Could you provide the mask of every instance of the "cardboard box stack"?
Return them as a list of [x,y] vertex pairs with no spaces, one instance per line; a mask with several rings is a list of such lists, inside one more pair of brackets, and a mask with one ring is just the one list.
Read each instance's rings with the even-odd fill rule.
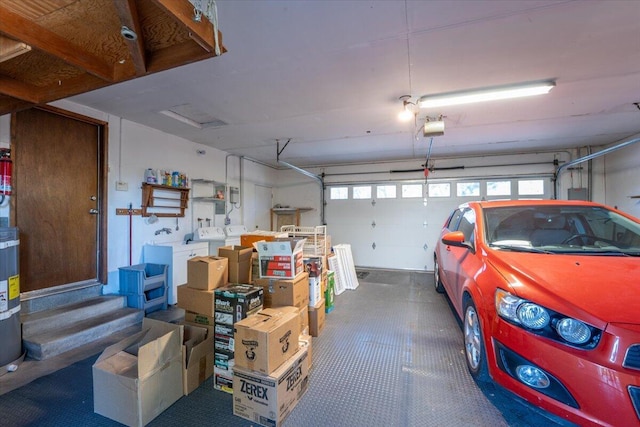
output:
[[215,294],[215,306],[214,327],[215,331],[214,352],[214,388],[230,393],[233,393],[233,369],[235,362],[235,346],[234,327],[236,323],[260,312],[263,307],[263,288],[245,284],[231,284],[225,287],[216,289]]
[[177,287],[178,300],[177,306],[191,312],[213,317],[214,315],[214,290],[219,287],[225,285],[228,281],[228,259],[222,257],[209,256],[205,257],[196,257],[192,258],[187,261],[187,283]]
[[293,409],[308,387],[310,364],[310,340],[300,340],[300,310],[292,305],[274,308],[266,308],[255,315],[234,324],[236,358],[234,368],[233,395],[233,414],[265,426],[280,426]]
[[324,326],[325,314],[325,301],[323,289],[326,287],[326,274],[324,270],[322,257],[310,257],[304,259],[305,268],[309,275],[309,289],[310,293],[309,304],[309,331],[312,336],[317,337],[320,333]]
[[251,257],[254,249],[250,246],[249,247],[234,245],[232,246],[226,246],[218,248],[218,256],[223,257],[228,259],[228,264],[229,274],[228,281],[231,283],[249,284],[251,280],[251,266],[252,268]]

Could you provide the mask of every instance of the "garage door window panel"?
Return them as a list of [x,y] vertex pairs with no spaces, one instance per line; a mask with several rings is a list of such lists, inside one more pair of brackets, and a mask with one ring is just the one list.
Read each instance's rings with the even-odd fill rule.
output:
[[480,182],[461,182],[456,184],[457,190],[457,197],[480,197]]
[[353,189],[353,200],[371,199],[372,195],[371,186],[354,186]]
[[428,197],[436,197],[441,198],[446,197],[450,197],[451,193],[451,183],[429,183],[428,186]]
[[348,200],[349,194],[348,187],[333,187],[331,188],[330,189],[330,199],[333,200]]

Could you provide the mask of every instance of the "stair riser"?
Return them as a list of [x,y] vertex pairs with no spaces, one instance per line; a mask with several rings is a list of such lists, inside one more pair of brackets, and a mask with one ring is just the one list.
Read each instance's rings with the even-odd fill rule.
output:
[[141,322],[144,315],[142,311],[136,311],[95,327],[89,328],[74,334],[65,336],[55,341],[40,343],[33,342],[27,339],[23,339],[24,346],[27,351],[27,356],[37,360],[43,360],[57,355],[73,349],[87,343],[107,336],[122,329],[132,326]]
[[125,296],[115,298],[106,298],[98,304],[93,304],[58,313],[54,315],[39,319],[23,320],[23,337],[29,337],[65,327],[83,320],[89,317],[98,316],[121,308],[126,306]]
[[102,285],[97,284],[95,285],[86,287],[52,294],[38,297],[26,300],[25,299],[21,300],[21,312],[24,314],[32,313],[56,308],[62,305],[69,304],[77,302],[101,295]]

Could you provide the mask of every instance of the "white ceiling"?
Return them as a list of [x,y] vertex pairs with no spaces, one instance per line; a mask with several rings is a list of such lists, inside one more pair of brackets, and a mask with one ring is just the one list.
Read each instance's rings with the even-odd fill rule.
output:
[[[426,116],[444,116],[445,135],[433,138],[431,157],[537,151],[609,144],[640,133],[640,110],[632,104],[640,101],[640,1],[473,1],[270,1],[217,1],[219,25],[228,52],[221,56],[77,96],[70,100],[206,145],[274,165],[277,159],[276,140],[291,141],[279,158],[298,167],[424,158],[430,142],[419,130]],[[538,80],[556,79],[556,86],[549,95],[418,112],[417,123],[402,123],[396,118],[402,104],[398,97],[409,93],[415,102],[421,95]],[[185,103],[228,124],[201,130],[157,113]]]

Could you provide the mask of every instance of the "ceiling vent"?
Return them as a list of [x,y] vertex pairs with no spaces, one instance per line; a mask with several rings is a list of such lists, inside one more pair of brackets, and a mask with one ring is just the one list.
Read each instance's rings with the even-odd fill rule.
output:
[[166,110],[159,111],[159,113],[199,129],[214,128],[225,126],[227,123],[193,107],[191,104],[184,104],[172,107]]

